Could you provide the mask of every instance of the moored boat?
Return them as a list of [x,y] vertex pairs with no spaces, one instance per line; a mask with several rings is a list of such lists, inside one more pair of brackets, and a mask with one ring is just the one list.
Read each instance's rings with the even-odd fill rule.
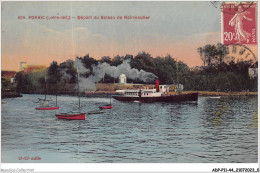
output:
[[103,109],[112,109],[113,106],[110,104],[108,105],[101,106],[98,108]]
[[84,113],[68,114],[69,113],[59,113],[61,114],[56,114],[56,117],[60,119],[73,120],[85,120],[86,114]]
[[123,96],[113,96],[116,100],[130,102],[144,102],[148,103],[155,102],[178,102],[193,101],[197,101],[198,99],[198,93],[190,93],[186,94],[179,94],[166,96],[144,97],[134,97],[122,95]]
[[[182,93],[178,90],[176,91],[179,91],[174,94],[169,94],[169,87],[166,85],[159,85],[159,80],[156,80],[155,85],[156,89],[134,89],[136,90],[130,89],[124,90],[120,90],[121,95],[119,95],[113,96],[113,98],[120,101],[133,102],[178,102],[193,101],[197,101],[198,99],[198,94],[197,92],[191,93]],[[178,88],[183,88],[183,86]]]
[[55,115],[58,119],[73,120],[85,120],[86,116],[86,113],[82,113],[81,110],[80,100],[79,85],[79,80],[78,82],[79,78],[78,67],[76,67],[77,71],[77,78],[78,94],[78,109],[77,107],[78,111],[77,112],[73,112],[73,111],[67,113],[63,113],[55,114]]
[[[110,104],[109,104],[102,106],[98,107],[101,109],[112,109],[113,105],[112,107],[111,98],[112,98],[111,93],[111,89],[110,92]],[[110,89],[110,84],[109,87]]]
[[36,110],[55,110],[60,108],[57,106],[51,106],[49,107],[37,107]]
[[36,102],[40,104],[40,106],[35,108],[37,110],[55,110],[59,109],[59,106],[57,106],[57,90],[56,93],[56,105],[51,106],[50,103],[51,100],[47,100],[47,84],[46,80],[47,82],[46,78],[47,78],[45,73],[45,97],[44,99],[40,98],[38,98],[38,102]]
[[105,112],[101,110],[96,110],[98,111],[91,111],[87,113],[89,114],[101,114]]

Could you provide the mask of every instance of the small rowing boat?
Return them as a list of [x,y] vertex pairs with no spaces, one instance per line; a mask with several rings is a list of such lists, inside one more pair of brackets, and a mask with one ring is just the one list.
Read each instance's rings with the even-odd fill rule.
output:
[[101,114],[105,112],[101,110],[96,110],[98,111],[91,111],[86,114]]
[[56,114],[56,117],[60,119],[73,120],[85,120],[86,114],[85,113],[71,114],[66,113],[62,113],[60,114]]
[[110,104],[108,105],[101,106],[98,108],[103,109],[112,109],[112,105]]
[[60,108],[57,106],[50,107],[52,106],[48,107],[37,107],[36,110],[55,110]]

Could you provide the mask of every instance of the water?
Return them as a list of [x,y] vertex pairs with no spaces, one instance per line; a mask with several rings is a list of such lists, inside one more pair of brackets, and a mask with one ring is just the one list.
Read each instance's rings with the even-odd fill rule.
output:
[[[81,163],[105,162],[122,163],[153,163],[157,162],[172,163],[256,163],[258,159],[258,134],[257,97],[220,97],[222,98],[199,97],[198,103],[126,103],[113,100],[113,110],[107,110],[102,114],[96,114],[88,115],[84,121],[76,121],[60,120],[55,117],[55,113],[68,111],[77,106],[77,97],[58,96],[60,110],[44,111],[35,110],[37,98],[44,96],[34,95],[23,95],[22,98],[3,99],[9,103],[2,105],[2,162],[21,163],[62,163],[66,162]],[[81,104],[84,105],[83,111],[89,112],[95,110],[100,106],[109,103],[109,98],[81,98]],[[40,157],[40,160],[18,160],[24,158]]]

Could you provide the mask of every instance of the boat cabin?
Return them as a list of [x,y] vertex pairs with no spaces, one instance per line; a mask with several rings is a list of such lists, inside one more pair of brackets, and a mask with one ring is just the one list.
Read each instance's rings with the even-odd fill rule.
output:
[[127,97],[156,97],[161,96],[168,92],[169,92],[169,86],[165,85],[160,85],[160,87],[159,92],[156,92],[156,89],[133,89],[121,90],[117,90],[116,92],[123,95]]
[[169,92],[169,86],[167,85],[159,85],[159,92],[164,93],[164,94]]

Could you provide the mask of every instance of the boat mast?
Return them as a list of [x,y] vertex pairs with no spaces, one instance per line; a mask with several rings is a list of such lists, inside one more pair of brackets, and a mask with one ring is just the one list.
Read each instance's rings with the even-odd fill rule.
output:
[[178,66],[178,62],[176,58],[176,70],[177,80],[177,84],[179,88],[179,75]]
[[109,83],[109,85],[110,97],[110,106],[111,104],[111,88]]
[[78,67],[76,65],[77,69],[76,67],[77,73],[77,78],[78,92],[78,100],[79,108],[79,112],[81,112],[80,109],[80,97],[79,84],[79,78]]
[[46,83],[47,79],[47,70],[46,68],[45,75],[45,80],[44,84],[45,92],[45,100],[46,102],[47,89],[47,81]]
[[57,105],[57,80],[56,82],[56,107]]

